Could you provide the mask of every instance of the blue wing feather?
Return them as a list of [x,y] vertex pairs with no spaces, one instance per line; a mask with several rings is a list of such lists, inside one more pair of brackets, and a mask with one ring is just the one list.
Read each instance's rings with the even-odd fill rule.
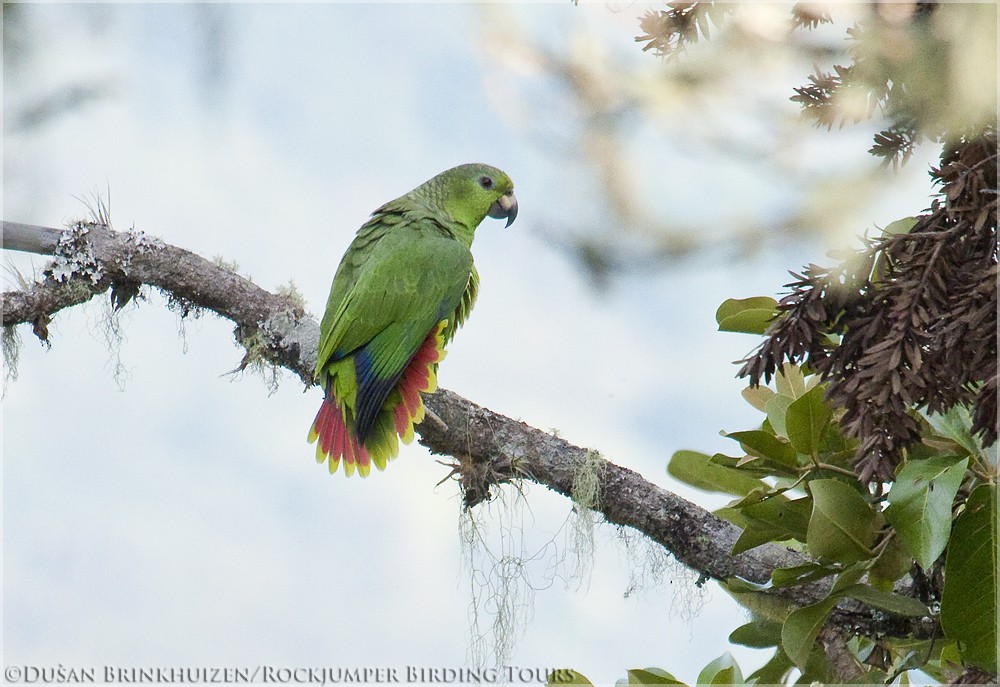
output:
[[375,362],[368,344],[357,352],[354,357],[357,383],[358,383],[355,411],[355,430],[358,440],[363,442],[374,425],[382,406],[396,384],[405,369],[405,365],[398,371],[388,377],[380,377],[376,370]]

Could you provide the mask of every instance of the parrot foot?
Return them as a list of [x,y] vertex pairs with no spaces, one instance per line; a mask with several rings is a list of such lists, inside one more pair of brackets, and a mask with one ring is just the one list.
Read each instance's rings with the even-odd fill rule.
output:
[[451,479],[456,479],[456,481],[461,481],[462,475],[462,468],[460,462],[448,462],[440,460],[436,460],[437,463],[445,467],[450,468],[450,472],[435,485],[439,486]]
[[438,482],[437,487],[449,480],[459,481],[465,507],[471,508],[484,501],[490,501],[493,497],[490,490],[491,486],[511,481],[507,479],[501,480],[491,467],[489,462],[479,461],[468,454],[454,454],[455,461],[435,461],[450,470],[446,476]]
[[436,428],[439,431],[443,433],[448,431],[448,426],[437,414],[425,406],[425,413],[424,422],[428,422]]

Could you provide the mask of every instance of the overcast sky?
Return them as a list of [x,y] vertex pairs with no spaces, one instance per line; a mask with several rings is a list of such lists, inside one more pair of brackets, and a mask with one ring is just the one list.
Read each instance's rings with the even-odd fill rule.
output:
[[[109,190],[115,228],[136,228],[208,257],[223,256],[267,290],[292,280],[318,315],[341,254],[371,210],[452,165],[478,160],[504,168],[514,179],[521,212],[512,228],[487,219],[473,246],[482,279],[480,301],[441,368],[440,384],[492,409],[559,434],[710,508],[725,502],[670,482],[664,467],[674,450],[734,451],[718,432],[749,428],[761,420],[740,398],[733,362],[751,350],[753,339],[715,332],[714,311],[724,298],[777,293],[791,268],[828,259],[818,242],[797,242],[740,263],[710,257],[619,276],[598,289],[542,229],[593,223],[596,189],[573,155],[540,146],[520,125],[517,93],[547,92],[544,80],[502,60],[505,36],[530,38],[557,53],[577,48],[654,71],[663,67],[633,41],[644,6],[563,3],[490,7],[460,4],[244,5],[27,5],[4,32],[16,31],[24,52],[4,63],[4,219],[58,227],[86,213],[78,197]],[[418,446],[407,447],[388,469],[365,480],[326,475],[304,439],[322,395],[286,375],[275,394],[259,378],[226,376],[241,360],[229,324],[209,316],[181,321],[158,293],[116,317],[109,347],[107,309],[99,301],[56,315],[47,350],[22,326],[20,364],[3,400],[4,654],[6,664],[85,666],[469,666],[473,588],[489,593],[491,554],[531,557],[524,575],[537,592],[515,599],[521,628],[507,661],[514,666],[574,669],[609,684],[633,667],[661,666],[690,682],[706,663],[729,649],[751,670],[766,656],[726,644],[745,613],[713,584],[698,590],[689,574],[639,539],[599,525],[592,575],[567,584],[571,503],[535,486],[474,511],[489,550],[463,545],[458,486],[438,483],[448,472]],[[768,180],[724,157],[688,159],[666,137],[650,152],[656,174],[637,171],[655,206],[687,219],[706,212],[750,217],[797,205],[790,181]],[[882,204],[864,205],[860,231],[922,210],[930,195],[923,153],[899,176],[884,172]],[[35,126],[19,127],[16,116],[80,84],[100,94]],[[870,127],[832,134],[838,151],[867,171]],[[781,74],[760,87],[794,114]],[[22,273],[45,265],[44,258],[4,255]],[[483,630],[492,622],[493,599],[477,605]],[[485,661],[496,660],[487,634]]]

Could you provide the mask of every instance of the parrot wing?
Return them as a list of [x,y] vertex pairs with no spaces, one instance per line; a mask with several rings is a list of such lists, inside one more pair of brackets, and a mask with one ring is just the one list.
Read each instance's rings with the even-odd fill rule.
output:
[[325,316],[318,368],[321,372],[329,363],[353,355],[357,388],[354,401],[355,433],[362,442],[377,419],[380,410],[409,363],[431,331],[442,321],[453,317],[467,289],[473,269],[472,255],[468,248],[432,227],[408,226],[382,232],[373,243],[371,233],[360,233],[356,240],[368,238],[350,264],[350,282],[340,288],[344,293],[339,303],[333,304],[338,285],[335,280],[330,306],[335,308],[334,314]]
[[348,304],[348,297],[355,288],[380,241],[399,221],[400,215],[375,216],[362,226],[341,260],[333,281],[320,327],[320,339],[317,357],[316,377],[325,387],[326,379],[325,369],[328,363],[343,356],[336,355],[339,345],[337,324],[344,321],[344,311]]

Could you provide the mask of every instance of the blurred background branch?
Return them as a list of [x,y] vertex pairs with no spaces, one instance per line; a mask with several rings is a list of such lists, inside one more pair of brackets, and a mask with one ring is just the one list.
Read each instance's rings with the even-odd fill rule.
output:
[[[834,158],[815,149],[813,124],[829,130],[863,122],[861,134],[874,141],[871,151],[897,170],[922,140],[937,141],[978,128],[995,116],[995,29],[987,8],[973,4],[896,3],[843,5],[800,3],[795,6],[698,2],[645,11],[636,40],[662,61],[609,50],[605,26],[558,38],[520,21],[515,7],[483,6],[484,69],[490,92],[512,125],[545,156],[561,160],[560,183],[582,182],[588,190],[572,225],[552,215],[539,224],[543,238],[571,254],[597,284],[614,274],[634,270],[656,270],[690,259],[742,261],[794,241],[822,239],[842,244],[857,234],[859,206],[875,198],[887,172],[864,160],[857,136],[832,131],[850,147]],[[690,207],[681,178],[738,198]]]

